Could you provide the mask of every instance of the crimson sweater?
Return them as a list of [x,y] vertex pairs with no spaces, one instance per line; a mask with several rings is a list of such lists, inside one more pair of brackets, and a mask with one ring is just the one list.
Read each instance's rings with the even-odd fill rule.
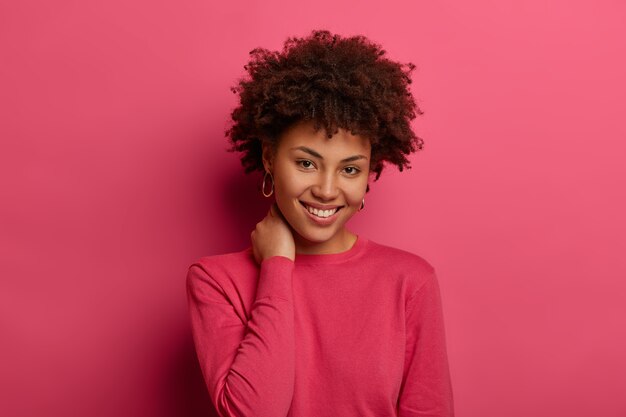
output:
[[360,235],[349,251],[334,254],[310,255],[296,254],[295,261],[283,256],[268,257],[259,266],[255,261],[251,246],[239,252],[201,257],[189,267],[186,283],[192,331],[197,355],[213,406],[221,417],[344,417],[454,417],[453,398],[447,354],[440,290],[434,268],[424,259],[412,253],[380,244]]

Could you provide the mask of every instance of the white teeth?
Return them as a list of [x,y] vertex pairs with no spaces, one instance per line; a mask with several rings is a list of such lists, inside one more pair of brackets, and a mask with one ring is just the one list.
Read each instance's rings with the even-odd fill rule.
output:
[[330,210],[319,210],[315,208],[309,207],[311,206],[306,206],[307,210],[311,213],[319,217],[325,218],[330,216],[334,214],[338,209],[339,208],[337,208]]

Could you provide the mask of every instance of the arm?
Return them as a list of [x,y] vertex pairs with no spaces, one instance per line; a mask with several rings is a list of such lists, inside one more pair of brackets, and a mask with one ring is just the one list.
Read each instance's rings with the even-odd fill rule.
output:
[[431,269],[431,275],[425,283],[415,292],[407,302],[406,321],[406,328],[407,334],[404,372],[398,405],[398,417],[454,417],[453,396],[447,354],[441,297],[437,278],[435,272]]
[[239,317],[215,280],[198,264],[190,265],[187,277],[187,291],[192,331],[197,354],[213,405],[220,417],[239,417],[246,416],[271,417],[286,416],[291,405],[295,375],[294,319],[292,285],[293,260],[282,256],[274,256],[264,260],[261,264],[256,296],[247,325]]

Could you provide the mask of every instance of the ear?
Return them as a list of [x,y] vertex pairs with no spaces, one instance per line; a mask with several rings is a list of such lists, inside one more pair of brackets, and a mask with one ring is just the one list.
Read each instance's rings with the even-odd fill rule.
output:
[[275,154],[275,151],[272,143],[268,141],[262,140],[262,161],[264,166],[265,172],[273,173],[273,162]]

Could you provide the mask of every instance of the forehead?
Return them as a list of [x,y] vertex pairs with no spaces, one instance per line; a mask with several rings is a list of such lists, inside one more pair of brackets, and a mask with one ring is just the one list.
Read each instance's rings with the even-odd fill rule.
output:
[[352,135],[350,131],[340,128],[332,138],[327,138],[325,129],[321,128],[316,132],[312,121],[306,121],[297,123],[284,132],[280,139],[279,146],[279,151],[284,153],[297,152],[293,147],[305,146],[314,149],[325,157],[341,159],[346,156],[351,156],[355,154],[363,154],[369,158],[371,150],[370,140],[359,135]]

